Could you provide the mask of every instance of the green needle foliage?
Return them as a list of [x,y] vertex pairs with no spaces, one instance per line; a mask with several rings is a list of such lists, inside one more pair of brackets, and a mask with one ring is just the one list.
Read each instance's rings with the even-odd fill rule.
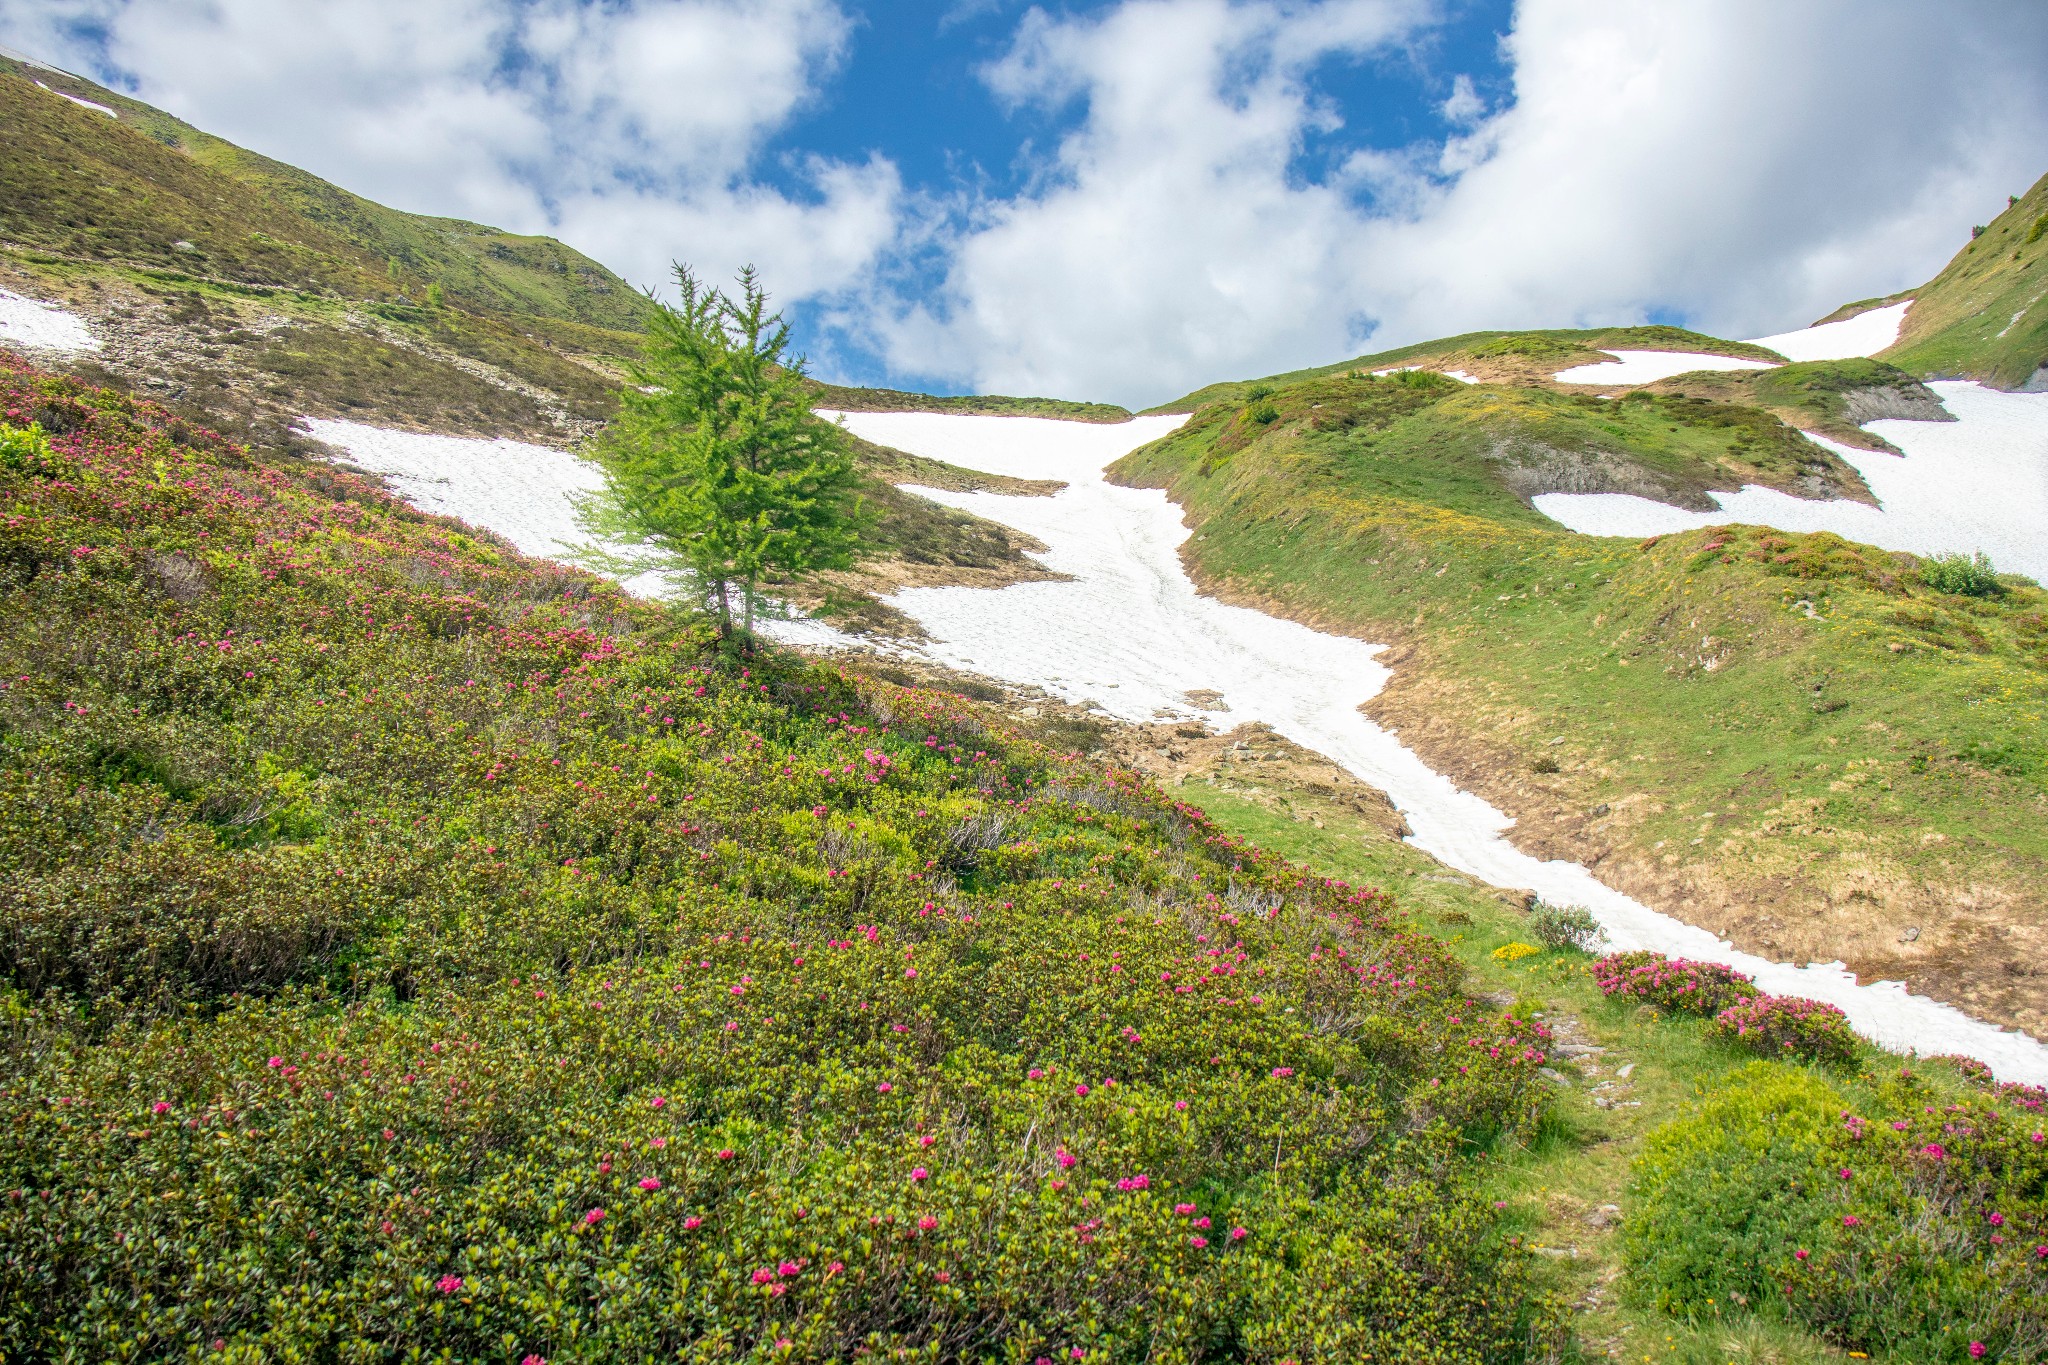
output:
[[675,266],[679,306],[661,306],[650,323],[642,355],[620,395],[620,415],[591,450],[607,481],[581,508],[586,530],[644,552],[640,566],[685,570],[702,589],[726,636],[732,628],[731,592],[742,595],[745,629],[751,632],[759,582],[766,576],[790,579],[852,564],[865,521],[850,444],[842,430],[811,412],[800,358],[788,355],[789,328],[779,313],[768,314],[766,294],[752,266],[740,272],[740,299],[703,287],[686,267]]

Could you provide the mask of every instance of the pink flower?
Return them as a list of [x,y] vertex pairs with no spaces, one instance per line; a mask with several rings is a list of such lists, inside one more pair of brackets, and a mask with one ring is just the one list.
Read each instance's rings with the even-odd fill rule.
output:
[[733,1159],[735,1155],[734,1149],[726,1148],[718,1151],[715,1157],[721,1161],[728,1161]]
[[1196,1249],[1204,1249],[1208,1244],[1207,1239],[1199,1235],[1189,1236],[1188,1242],[1190,1246]]
[[877,1089],[879,1093],[885,1094],[890,1093],[893,1089],[893,1084],[889,1082],[885,1081],[878,1084]]
[[1929,1143],[1920,1150],[1931,1159],[1938,1161],[1944,1159],[1946,1153],[1944,1148],[1939,1144]]
[[799,1274],[802,1268],[798,1263],[791,1261],[783,1261],[777,1266],[778,1274],[784,1277],[793,1277]]
[[593,1207],[583,1216],[583,1221],[586,1226],[594,1226],[602,1221],[607,1216],[605,1210],[601,1207]]
[[461,1289],[464,1282],[461,1278],[451,1274],[442,1276],[436,1283],[436,1287],[444,1294],[451,1294]]
[[1078,1097],[1086,1097],[1090,1092],[1089,1086],[1085,1083],[1077,1083],[1074,1088],[1074,1094]]
[[1794,1252],[1796,1260],[1803,1262],[1809,1259],[1810,1252],[1804,1249],[1801,1249]]
[[1027,1073],[1028,1079],[1035,1081],[1043,1078],[1043,1071],[1038,1068],[1031,1068]]
[[938,1283],[943,1284],[949,1283],[952,1278],[950,1272],[944,1271],[935,1272],[935,1279]]
[[1231,1241],[1240,1241],[1248,1236],[1248,1229],[1242,1226],[1234,1226],[1229,1233]]
[[536,1353],[530,1353],[521,1361],[521,1365],[547,1365],[547,1360]]
[[926,1215],[919,1218],[918,1227],[924,1231],[934,1230],[938,1225],[938,1221],[935,1216]]
[[612,1168],[611,1162],[607,1160],[598,1162],[597,1170],[600,1175],[609,1174]]
[[1174,1205],[1174,1212],[1178,1215],[1185,1216],[1190,1215],[1196,1212],[1196,1206],[1190,1203],[1182,1203]]
[[1856,1215],[1845,1215],[1842,1219],[1842,1225],[1846,1227],[1855,1227],[1861,1225],[1861,1221]]
[[159,1115],[168,1112],[172,1107],[167,1101],[157,1101],[152,1106],[152,1112]]
[[1178,1112],[1185,1112],[1189,1107],[1187,1100],[1176,1100],[1174,1104],[1174,1109]]
[[269,1068],[277,1068],[284,1065],[284,1059],[280,1056],[271,1056],[268,1061]]
[[1055,1162],[1063,1169],[1070,1168],[1076,1164],[1078,1159],[1063,1148],[1056,1151]]
[[929,1171],[925,1168],[920,1166],[913,1169],[909,1177],[914,1181],[923,1181],[929,1177]]
[[652,1192],[662,1189],[662,1182],[656,1177],[650,1176],[638,1181],[638,1187],[644,1191]]
[[1980,1341],[1972,1341],[1968,1347],[1969,1355],[1973,1358],[1980,1358],[1986,1354],[1988,1348]]
[[915,968],[906,968],[903,976],[907,979],[913,979],[917,977],[918,973]]
[[776,1279],[775,1272],[769,1267],[760,1267],[753,1272],[751,1278],[753,1283],[758,1285],[770,1283]]
[[703,1220],[698,1216],[693,1215],[686,1218],[683,1223],[684,1230],[694,1230],[701,1226]]
[[651,1102],[652,1108],[659,1110],[665,1106],[666,1102],[664,1097],[657,1096]]
[[1989,1215],[1988,1221],[1993,1226],[2004,1226],[2006,1221],[2002,1213],[1994,1212]]
[[828,1276],[836,1275],[840,1273],[844,1270],[844,1263],[836,1260],[829,1264],[826,1272]]
[[820,819],[824,819],[828,816],[829,812],[827,807],[823,805],[817,805],[812,808],[813,816]]
[[1275,1078],[1286,1078],[1290,1077],[1295,1073],[1292,1067],[1277,1067],[1272,1070],[1271,1075]]

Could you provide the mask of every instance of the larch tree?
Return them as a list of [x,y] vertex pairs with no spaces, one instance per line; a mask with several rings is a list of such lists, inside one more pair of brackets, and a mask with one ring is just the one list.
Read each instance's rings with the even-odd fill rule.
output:
[[[751,633],[762,580],[795,578],[852,564],[866,525],[849,440],[840,428],[813,413],[802,381],[804,361],[788,352],[790,330],[780,313],[768,313],[767,296],[752,266],[740,272],[738,299],[704,287],[686,267],[676,265],[677,304],[657,306],[641,354],[619,394],[620,414],[587,452],[606,482],[580,503],[582,525],[597,537],[635,548],[630,568],[682,570],[699,586],[725,637],[733,630],[733,592],[740,594],[743,629]],[[598,553],[591,558],[625,568],[616,557]]]

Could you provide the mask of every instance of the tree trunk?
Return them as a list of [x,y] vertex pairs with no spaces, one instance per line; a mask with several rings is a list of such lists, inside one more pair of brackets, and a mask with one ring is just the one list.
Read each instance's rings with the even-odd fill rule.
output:
[[723,577],[713,581],[718,610],[720,639],[724,639],[730,637],[732,625],[728,591],[728,582]]

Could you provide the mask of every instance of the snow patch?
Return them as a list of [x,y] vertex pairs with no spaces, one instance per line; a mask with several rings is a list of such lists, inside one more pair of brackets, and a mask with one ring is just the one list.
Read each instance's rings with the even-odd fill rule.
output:
[[1858,449],[1813,436],[1861,473],[1880,506],[1842,500],[1806,500],[1760,486],[1710,494],[1721,510],[1702,514],[1623,494],[1544,494],[1532,500],[1538,509],[1567,528],[1587,534],[1641,537],[1730,523],[1755,524],[1788,531],[1830,531],[1856,541],[1920,555],[1984,552],[1997,568],[2048,582],[2048,423],[2048,393],[2006,393],[1973,382],[1937,381],[1929,385],[1957,422],[1879,420],[1865,426],[1906,452],[1903,457]]
[[66,310],[0,289],[0,341],[19,348],[72,353],[96,350],[100,347],[82,319]]
[[1791,332],[1753,339],[1748,343],[1770,349],[1795,362],[1857,358],[1871,356],[1895,343],[1912,300],[1870,310],[1839,322],[1823,324]]
[[53,88],[38,80],[34,83],[46,91],[79,106],[99,112],[109,117],[118,118],[117,112],[109,107]]
[[[1330,635],[1198,594],[1177,555],[1189,531],[1162,492],[1112,486],[1101,476],[1105,464],[1179,426],[1184,416],[1141,418],[1115,426],[1031,418],[845,413],[845,425],[867,440],[992,473],[1066,481],[1067,487],[1049,498],[923,490],[927,496],[1038,536],[1049,548],[1037,558],[1072,580],[1016,584],[1000,589],[914,588],[890,599],[933,635],[921,652],[941,662],[1051,692],[1131,721],[1194,714],[1188,691],[1220,691],[1233,719],[1263,722],[1389,794],[1414,831],[1410,842],[1449,865],[1494,885],[1533,889],[1551,903],[1586,905],[1615,944],[1726,962],[1755,977],[1765,990],[1826,1000],[1843,1008],[1859,1031],[1888,1048],[1976,1055],[2003,1078],[2048,1083],[2048,1053],[2026,1034],[2007,1033],[1889,982],[1858,985],[1839,963],[1797,968],[1756,957],[1616,892],[1578,864],[1534,860],[1507,841],[1508,817],[1436,772],[1357,710],[1390,676],[1374,656],[1384,647]],[[564,451],[518,442],[421,435],[337,421],[308,420],[310,433],[386,476],[416,504],[494,530],[530,553],[560,557],[581,539],[570,498],[596,485],[597,474]],[[783,622],[774,631],[801,644],[848,642],[821,622]]]
[[[567,451],[523,442],[404,432],[341,420],[304,418],[300,425],[315,439],[346,451],[352,464],[385,477],[399,493],[421,510],[454,517],[499,534],[527,555],[568,561],[592,539],[577,525],[574,499],[603,485],[600,473]],[[791,619],[758,622],[762,633],[787,643],[816,648],[842,648],[859,642],[821,621]],[[638,595],[659,598],[673,595],[679,587],[663,573],[649,572],[621,580],[621,586]]]
[[1561,383],[1644,385],[1687,372],[1753,370],[1776,368],[1775,363],[1712,354],[1622,349],[1606,351],[1620,362],[1598,362],[1574,367],[1555,373],[1552,378]]
[[1505,839],[1509,818],[1429,767],[1357,709],[1383,686],[1390,672],[1374,658],[1383,647],[1320,632],[1199,594],[1181,567],[1177,549],[1189,535],[1178,510],[1161,492],[1110,486],[1101,466],[1173,428],[1183,417],[1140,418],[1116,427],[1028,418],[856,413],[845,424],[866,440],[988,472],[1065,481],[1068,487],[1048,498],[933,491],[925,495],[1029,533],[1049,546],[1041,561],[1072,578],[996,589],[913,588],[889,599],[931,633],[923,652],[944,663],[1048,691],[1134,722],[1162,713],[1190,715],[1189,690],[1220,690],[1233,720],[1262,721],[1295,742],[1324,754],[1390,796],[1414,832],[1409,841],[1453,867],[1497,886],[1533,889],[1549,903],[1586,905],[1616,945],[1721,961],[1753,975],[1764,990],[1830,1001],[1843,1009],[1859,1032],[1890,1049],[1976,1055],[2006,1079],[2048,1083],[2048,1051],[2026,1034],[2008,1033],[1890,982],[1859,985],[1840,963],[1796,967],[1759,958],[1607,887],[1579,864],[1531,858]]

